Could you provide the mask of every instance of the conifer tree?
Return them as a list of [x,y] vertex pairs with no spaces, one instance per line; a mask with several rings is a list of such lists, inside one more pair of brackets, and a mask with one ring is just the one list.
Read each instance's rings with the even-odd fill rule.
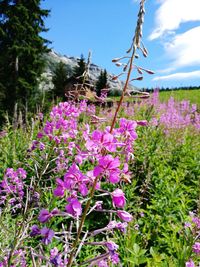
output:
[[59,97],[63,99],[64,100],[65,98],[64,93],[66,84],[69,77],[71,76],[72,72],[70,68],[65,65],[61,60],[57,65],[54,71],[53,77],[52,79],[53,85],[54,83],[53,93],[55,97]]
[[107,87],[107,72],[105,68],[104,71],[101,70],[100,74],[96,83],[96,92],[97,96],[101,96],[101,90]]
[[0,92],[3,97],[2,103],[5,110],[12,114],[15,102],[21,103],[23,105],[33,97],[37,89],[40,76],[43,70],[44,64],[43,54],[48,51],[47,45],[49,42],[45,39],[41,37],[40,33],[47,31],[44,25],[44,18],[48,17],[49,11],[40,8],[41,0],[1,0],[0,3],[0,82],[1,80],[0,88]]
[[82,53],[80,59],[78,59],[78,66],[75,66],[73,72],[74,76],[81,82],[83,82],[83,77],[81,77],[85,71],[86,69],[86,64],[85,59]]

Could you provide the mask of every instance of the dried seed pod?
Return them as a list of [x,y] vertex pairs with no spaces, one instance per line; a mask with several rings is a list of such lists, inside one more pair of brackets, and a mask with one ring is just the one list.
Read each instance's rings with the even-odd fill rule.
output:
[[122,66],[122,63],[118,62],[114,64],[118,67]]
[[128,64],[126,64],[123,69],[123,73],[124,72],[127,70],[128,66]]
[[114,76],[113,75],[112,80],[117,80],[118,78],[118,76]]
[[139,77],[131,79],[130,82],[136,80],[141,81],[139,80],[143,80],[143,76],[139,76]]
[[114,63],[117,62],[122,58],[116,58],[112,59],[113,64]]
[[133,47],[133,42],[131,46],[126,52],[127,54],[130,53]]
[[139,74],[143,74],[142,70],[140,69],[142,68],[137,67],[137,70]]
[[145,69],[145,71],[149,74],[155,74],[155,72],[154,71]]

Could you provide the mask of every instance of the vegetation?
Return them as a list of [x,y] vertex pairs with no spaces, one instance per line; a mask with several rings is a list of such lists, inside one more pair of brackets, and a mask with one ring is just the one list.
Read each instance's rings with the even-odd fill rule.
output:
[[42,56],[46,52],[48,51],[47,47],[48,41],[41,37],[40,33],[47,30],[44,25],[44,18],[48,17],[49,11],[40,8],[40,4],[41,0],[34,0],[27,1],[23,0],[19,1],[13,0],[4,0],[0,2],[0,50],[0,93],[1,107],[3,108],[3,112],[7,111],[13,115],[15,102],[17,102],[24,111],[26,105],[30,106],[35,104],[37,102],[32,102],[36,97],[39,79],[45,63]]
[[78,61],[78,66],[75,66],[73,70],[73,74],[80,82],[81,83],[82,83],[84,78],[83,77],[84,74],[86,70],[86,64],[85,59],[82,53],[81,56],[79,60]]
[[[126,208],[133,217],[132,221],[123,235],[117,230],[106,235],[119,245],[120,259],[122,266],[165,266],[184,267],[191,257],[193,261],[198,262],[198,256],[195,252],[194,245],[198,241],[195,223],[199,215],[199,185],[200,169],[199,165],[200,157],[200,139],[199,135],[200,123],[199,115],[187,101],[178,102],[170,100],[161,104],[159,96],[156,92],[150,98],[139,103],[126,106],[120,111],[120,115],[130,122],[137,121],[137,131],[138,137],[134,142],[134,158],[129,158],[129,170],[124,168],[119,187],[126,195]],[[83,101],[77,108],[73,106],[69,109],[69,105],[63,104],[53,108],[50,117],[44,121],[40,113],[35,117],[31,124],[24,129],[24,125],[14,130],[11,125],[6,126],[1,134],[0,148],[1,176],[0,180],[4,181],[13,167],[13,171],[23,168],[27,171],[26,178],[23,183],[24,193],[30,186],[30,182],[34,187],[34,203],[25,220],[21,216],[21,211],[25,209],[26,193],[23,200],[17,199],[18,204],[8,201],[15,196],[7,194],[7,204],[5,208],[5,186],[1,182],[1,207],[4,211],[1,215],[2,226],[0,231],[1,255],[6,258],[10,243],[15,243],[15,233],[21,241],[16,246],[16,252],[13,258],[17,266],[21,266],[23,258],[29,266],[34,266],[31,259],[31,251],[37,266],[48,264],[56,266],[53,262],[51,249],[57,247],[61,263],[64,259],[62,242],[63,230],[61,226],[63,220],[67,231],[71,217],[53,216],[47,214],[56,208],[63,212],[63,208],[68,202],[54,194],[59,194],[57,177],[63,178],[68,172],[74,158],[82,173],[91,169],[94,164],[88,159],[83,160],[81,154],[85,149],[85,141],[80,137],[88,131],[84,128],[94,114],[102,118],[106,118],[106,122],[97,122],[91,126],[91,132],[103,131],[113,117],[114,110],[96,110],[91,106],[86,107]],[[59,117],[61,106],[64,114],[76,114],[69,111],[72,107],[74,112],[82,112],[78,118],[78,128],[81,134],[73,132],[71,127],[69,132],[71,136],[67,142],[62,136],[68,132],[63,123],[73,119],[68,115],[63,122]],[[101,197],[96,196],[93,204],[100,199],[103,203],[104,210],[111,206],[113,199],[107,192],[114,190],[114,185],[102,180],[100,193]],[[95,225],[100,228],[109,222],[109,216],[103,216],[101,211],[96,210],[94,214],[91,213],[85,225],[84,232]],[[103,247],[94,246],[92,238],[88,244],[84,246],[79,257],[80,262],[86,261],[102,253]],[[38,225],[39,229],[50,228],[55,232],[55,236],[45,244],[39,235],[33,236],[34,225]],[[81,151],[76,149],[70,152],[73,140],[77,140]],[[90,151],[97,141],[92,139],[92,135],[88,135],[90,142],[87,147]],[[16,223],[28,226],[21,233],[17,232]],[[54,115],[58,122],[51,135],[49,126],[53,125]],[[112,214],[112,220],[120,222],[111,211],[120,208],[114,207],[108,213]],[[95,238],[99,243],[102,238],[101,234]],[[43,252],[36,249],[39,242]],[[45,255],[42,261],[37,255]],[[45,208],[47,215],[42,215]],[[177,117],[171,117],[172,112]],[[34,214],[30,223],[29,218]],[[39,184],[37,179],[41,176]],[[27,250],[27,245],[32,250]],[[22,208],[16,208],[21,204]]]
[[65,87],[67,82],[69,78],[72,74],[72,70],[68,67],[67,69],[66,65],[62,62],[59,62],[56,67],[54,71],[53,78],[52,76],[52,81],[54,86],[53,91],[52,89],[54,97],[58,97],[63,100],[65,100],[64,91],[65,93]]
[[101,94],[101,90],[107,88],[108,85],[106,84],[108,83],[107,78],[107,72],[105,68],[104,71],[101,71],[97,81],[96,84],[96,92],[97,96],[99,96],[100,98]]
[[[112,60],[118,67],[122,67],[122,72],[112,79],[117,80],[122,74],[126,74],[126,80],[119,99],[113,108],[101,108],[107,97],[102,94],[99,100],[102,105],[97,108],[85,100],[81,101],[53,103],[49,114],[38,112],[25,122],[23,113],[14,113],[14,123],[10,123],[9,116],[0,133],[0,267],[53,266],[61,267],[90,266],[106,267],[110,266],[139,267],[149,266],[162,267],[195,267],[200,261],[200,143],[200,116],[198,103],[195,99],[179,101],[169,95],[164,100],[157,90],[151,95],[146,92],[140,92],[133,96],[128,89],[129,82],[133,80],[141,80],[143,76],[135,76],[132,72],[154,74],[151,70],[142,68],[135,63],[139,53],[146,57],[148,53],[141,39],[145,11],[144,6],[145,0],[141,0],[136,27],[130,48],[124,56]],[[11,58],[10,68],[13,73],[14,97],[10,112],[19,96],[22,96],[21,105],[25,105],[27,100],[31,98],[38,83],[33,80],[25,80],[24,75],[20,76],[20,59],[24,60],[21,48],[17,40],[10,51],[21,51],[20,54],[7,52],[7,59]],[[27,10],[34,10],[40,12],[34,14],[33,23],[40,33],[44,29],[43,18],[48,15],[48,11],[40,10],[39,5],[40,1],[27,2],[23,1],[3,1],[0,7],[10,12],[15,10],[13,17],[3,14],[2,29],[12,23],[12,34],[14,25],[12,21],[21,12],[24,22],[31,17]],[[63,63],[59,63],[55,69],[53,80],[55,95],[61,97],[69,74]],[[77,65],[73,70],[75,78],[84,85],[86,81],[89,62],[86,64],[82,55]],[[97,94],[106,84],[106,70],[100,76],[97,85]],[[0,98],[3,102],[6,98],[6,90],[2,82]],[[44,40],[37,37],[42,48],[47,49]],[[34,67],[31,67],[33,74],[27,70],[31,78],[35,77]],[[27,83],[26,94],[22,95],[21,90]],[[5,32],[1,31],[5,37],[8,27]],[[42,67],[37,60],[38,68]]]

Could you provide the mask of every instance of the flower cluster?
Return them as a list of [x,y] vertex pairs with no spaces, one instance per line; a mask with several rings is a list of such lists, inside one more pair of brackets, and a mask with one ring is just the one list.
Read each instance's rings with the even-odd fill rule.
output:
[[27,175],[25,170],[21,168],[19,168],[15,171],[14,172],[13,168],[8,168],[5,173],[4,177],[0,184],[0,204],[5,204],[7,201],[11,206],[15,206],[17,208],[21,208],[21,203],[24,196],[24,179],[25,181]]
[[[26,256],[26,252],[21,249],[17,249],[19,250],[15,250],[13,254],[13,262],[12,266],[15,267],[26,267],[27,265]],[[5,257],[4,256],[2,261],[0,257],[0,267],[7,267],[8,265],[9,256],[7,254]]]
[[[90,238],[102,232],[113,234],[111,230],[117,229],[124,233],[128,223],[133,219],[132,215],[124,210],[126,203],[125,195],[120,186],[123,182],[123,175],[131,176],[128,166],[128,162],[132,159],[134,142],[137,138],[136,127],[139,125],[146,126],[146,121],[138,122],[130,120],[124,118],[120,119],[118,128],[114,128],[111,133],[109,126],[101,130],[98,123],[98,128],[92,127],[88,124],[79,124],[80,117],[89,110],[85,102],[81,102],[77,105],[68,102],[59,104],[53,108],[50,114],[50,120],[46,122],[43,129],[38,133],[37,138],[33,143],[31,150],[41,155],[41,159],[45,158],[46,148],[53,147],[53,155],[56,155],[54,172],[57,176],[53,182],[54,184],[53,193],[51,202],[55,203],[51,211],[43,207],[39,213],[38,220],[41,224],[49,224],[41,227],[36,224],[32,226],[30,234],[32,238],[39,237],[40,242],[46,245],[50,244],[54,239],[63,241],[64,237],[61,230],[51,224],[55,217],[59,217],[60,222],[65,220],[80,224],[83,217],[83,212],[86,208],[86,199],[91,197],[91,188],[94,188],[95,196],[95,202],[92,201],[87,213],[96,212],[111,213],[117,220],[108,222],[107,226],[97,229],[83,237],[78,237],[84,239],[84,245],[90,243]],[[116,252],[118,246],[110,240],[102,243],[105,249],[105,253],[90,261],[99,266],[107,266],[107,262],[111,260],[113,264],[118,264],[119,258]],[[65,266],[63,260],[62,256],[56,249],[54,253],[50,253],[50,262],[56,266]],[[73,232],[69,232],[68,246],[65,250],[65,263],[68,260],[74,248],[72,240]],[[113,209],[105,209],[104,206],[104,195],[110,197],[110,202],[113,206]],[[94,116],[90,109],[90,117]],[[94,241],[92,245],[97,245]],[[56,202],[58,206],[55,206]]]
[[[150,106],[153,106],[155,110],[155,116],[151,119],[150,124],[155,125],[161,125],[164,127],[166,134],[169,130],[174,129],[183,129],[186,127],[192,126],[198,130],[200,129],[200,115],[197,111],[197,105],[195,104],[190,104],[190,101],[186,100],[180,101],[176,101],[172,96],[167,102],[161,103],[159,100],[159,95],[158,90],[156,90],[150,99],[146,100],[146,104]],[[143,102],[142,105],[144,104]]]

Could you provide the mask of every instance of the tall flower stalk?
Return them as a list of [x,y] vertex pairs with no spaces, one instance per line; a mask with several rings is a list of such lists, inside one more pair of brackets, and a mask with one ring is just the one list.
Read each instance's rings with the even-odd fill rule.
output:
[[[147,51],[147,50],[141,42],[142,34],[142,27],[144,20],[145,9],[144,4],[145,6],[145,0],[141,0],[137,23],[134,36],[131,45],[130,49],[127,51],[128,57],[129,58],[123,70],[127,72],[127,76],[126,79],[119,102],[114,114],[110,129],[110,135],[113,131],[117,118],[117,116],[121,106],[130,81],[133,68],[133,63],[136,56],[137,50],[141,50],[144,56],[146,57],[148,52]],[[79,242],[79,240],[89,208],[90,208],[91,200],[93,198],[95,190],[97,183],[100,178],[101,177],[97,176],[94,181],[93,185],[91,189],[89,198],[86,204],[86,206],[83,214],[81,220],[78,230],[76,238],[74,242],[72,251],[69,258],[68,267],[71,267],[73,263],[73,259],[76,248]],[[121,58],[111,60],[120,66],[119,61],[124,58],[127,58],[127,56]],[[143,69],[144,70],[150,74],[154,74],[153,73],[152,71]],[[141,80],[141,76],[134,79],[134,78],[131,80]],[[106,150],[104,150],[102,155],[106,155]],[[140,70],[140,74],[142,72],[141,68]],[[139,70],[139,67],[136,68]],[[119,76],[122,74],[118,75]],[[115,76],[114,79],[116,78]]]

